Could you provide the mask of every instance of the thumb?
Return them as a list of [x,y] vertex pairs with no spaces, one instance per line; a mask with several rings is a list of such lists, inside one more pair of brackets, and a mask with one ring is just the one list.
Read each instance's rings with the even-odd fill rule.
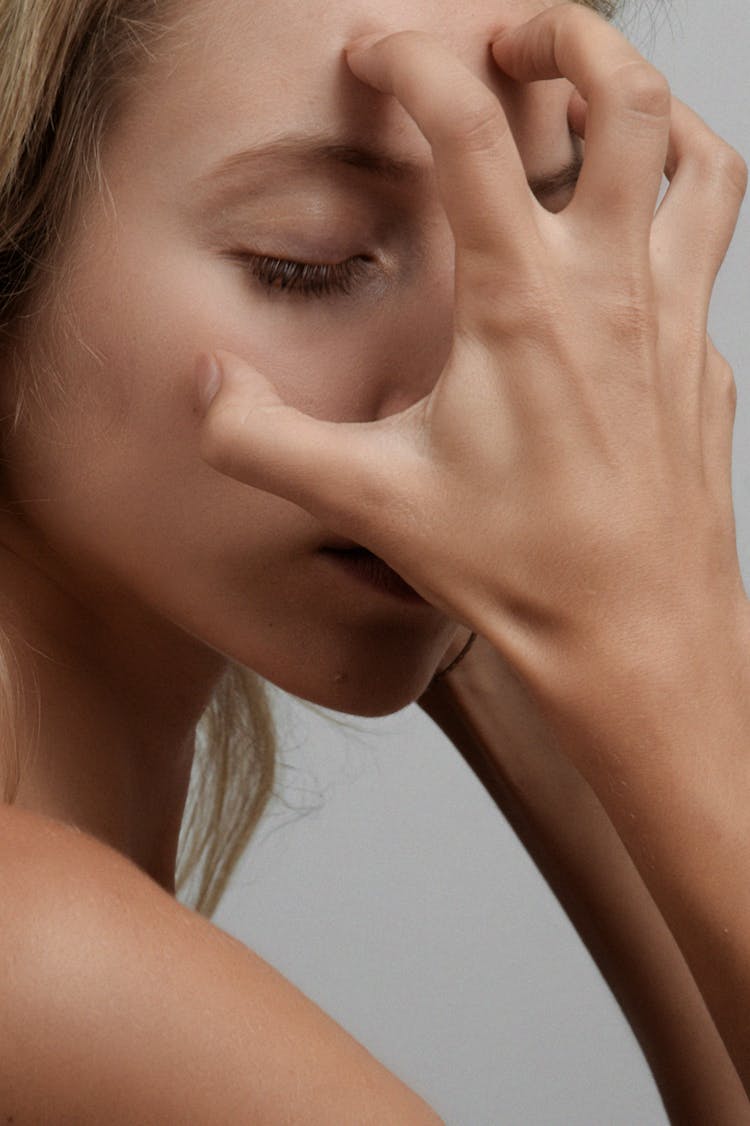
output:
[[219,351],[199,360],[201,385],[205,388],[210,360],[218,367],[219,385],[207,406],[204,398],[199,450],[201,457],[220,473],[298,504],[318,518],[374,550],[378,549],[363,541],[377,528],[377,516],[393,505],[393,493],[398,479],[397,458],[403,459],[404,443],[392,416],[379,422],[345,423],[315,419],[283,401],[267,378],[233,353]]

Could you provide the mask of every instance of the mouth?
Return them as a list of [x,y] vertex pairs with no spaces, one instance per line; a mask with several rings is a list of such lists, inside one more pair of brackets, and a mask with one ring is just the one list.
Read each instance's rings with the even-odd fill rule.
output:
[[340,538],[332,538],[329,542],[323,544],[319,550],[326,551],[340,551],[359,550],[366,551],[363,547],[355,542]]
[[406,601],[426,606],[430,605],[395,571],[382,560],[367,549],[359,545],[344,547],[333,547],[326,544],[319,552],[329,557],[334,564],[359,581],[373,588]]

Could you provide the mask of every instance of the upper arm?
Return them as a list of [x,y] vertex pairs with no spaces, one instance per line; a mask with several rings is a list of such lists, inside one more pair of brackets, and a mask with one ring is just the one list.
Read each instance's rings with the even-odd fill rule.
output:
[[19,1123],[130,1126],[134,1123],[276,1126],[281,1124],[443,1126],[429,1106],[284,977],[244,945],[173,899],[131,862],[89,836],[35,814],[7,807],[0,811],[0,868],[4,892],[0,898],[0,1019],[4,1042],[0,1060],[1,1111]]

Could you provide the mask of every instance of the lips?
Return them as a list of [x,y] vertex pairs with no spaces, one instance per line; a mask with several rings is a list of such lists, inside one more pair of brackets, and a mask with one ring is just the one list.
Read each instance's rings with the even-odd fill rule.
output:
[[357,551],[364,552],[369,550],[354,542],[343,539],[334,539],[321,546],[320,550],[341,551]]
[[360,545],[342,548],[325,545],[319,549],[321,553],[335,555],[338,559],[330,561],[336,568],[355,576],[359,583],[365,582],[369,586],[396,596],[405,602],[420,606],[429,605],[402,577],[380,558]]

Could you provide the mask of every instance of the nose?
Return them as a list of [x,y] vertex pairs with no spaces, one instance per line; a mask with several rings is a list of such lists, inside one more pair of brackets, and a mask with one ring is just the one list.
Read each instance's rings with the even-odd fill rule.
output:
[[382,378],[378,381],[379,393],[374,417],[381,418],[400,412],[430,393],[449,357],[453,340],[455,246],[447,219],[436,224],[430,234],[422,263],[413,269],[395,315],[391,313],[383,332],[382,351],[379,361]]

